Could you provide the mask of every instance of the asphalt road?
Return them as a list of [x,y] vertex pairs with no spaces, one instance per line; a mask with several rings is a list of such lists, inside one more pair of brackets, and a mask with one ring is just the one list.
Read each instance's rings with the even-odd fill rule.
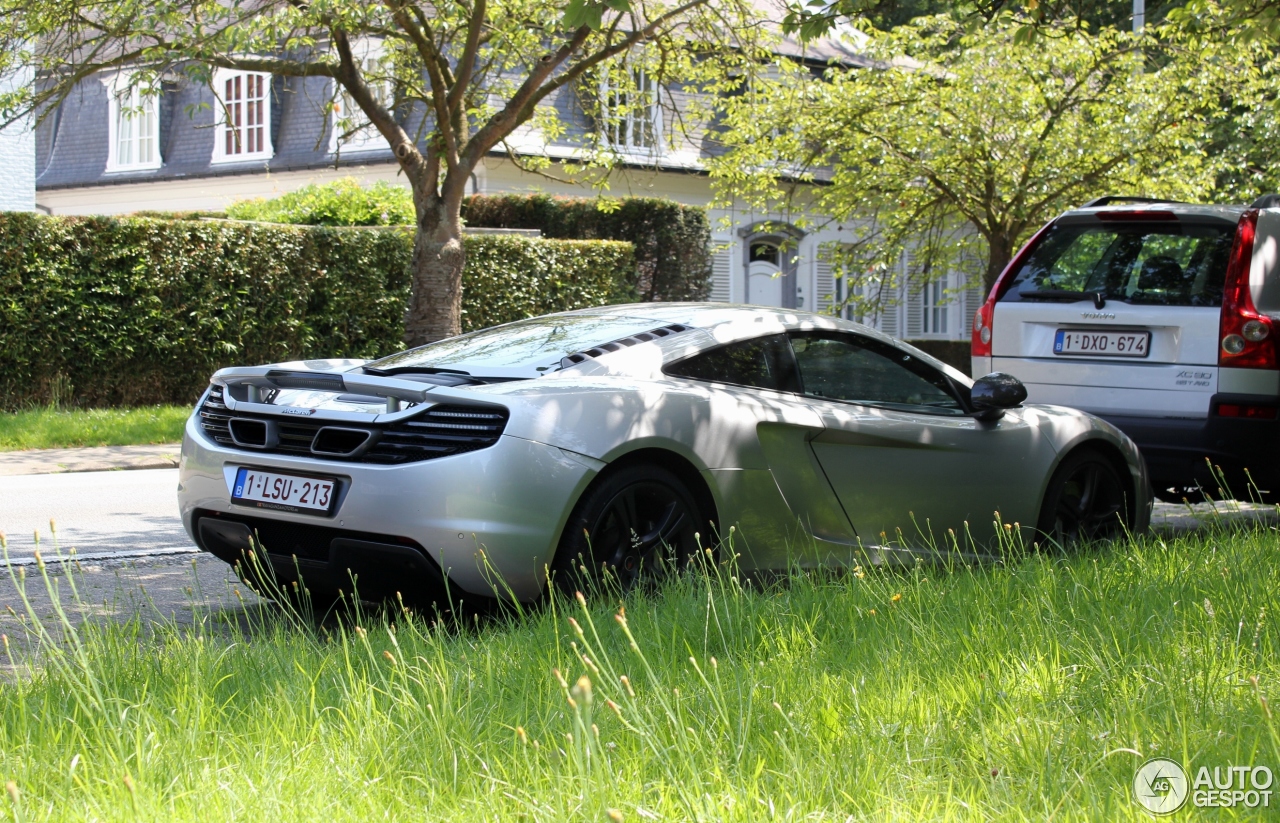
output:
[[[7,536],[9,562],[0,561],[0,632],[10,640],[14,657],[0,657],[0,676],[24,658],[23,650],[36,644],[32,617],[56,635],[60,611],[74,623],[89,617],[175,621],[179,625],[219,613],[239,620],[262,605],[238,580],[228,565],[210,555],[198,552],[182,527],[176,501],[177,469],[157,469],[0,477],[0,528]],[[37,544],[44,558],[69,557],[73,548],[78,563],[49,563],[43,571],[34,563]],[[52,517],[56,526],[56,538],[49,525]]]
[[55,539],[49,521],[56,523],[56,545],[64,554],[74,547],[79,555],[89,554],[195,548],[181,525],[176,501],[177,469],[90,472],[0,477],[0,530],[6,534],[11,559],[31,558],[36,548],[36,534],[44,556],[53,554]]
[[[176,503],[177,469],[110,471],[0,477],[0,532],[6,533],[10,558],[18,564],[29,564],[37,546],[37,534],[44,556],[53,556],[55,546],[65,554],[74,548],[79,556],[124,553],[143,555],[195,550],[193,544],[182,527]],[[1161,530],[1195,528],[1208,510],[1208,506],[1187,507],[1157,504],[1152,526]],[[1244,507],[1246,512],[1230,512],[1237,505],[1223,502],[1217,508],[1233,517],[1251,514],[1275,514],[1270,507]],[[56,540],[49,521],[56,523]]]

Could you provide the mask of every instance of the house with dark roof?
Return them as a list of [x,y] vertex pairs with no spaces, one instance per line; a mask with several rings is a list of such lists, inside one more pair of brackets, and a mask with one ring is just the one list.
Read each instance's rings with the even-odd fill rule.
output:
[[[354,119],[358,112],[326,78],[286,78],[255,72],[215,69],[210,83],[198,84],[181,75],[163,78],[159,93],[144,96],[128,83],[127,69],[91,77],[41,122],[35,136],[37,205],[50,214],[117,214],[145,210],[171,211],[218,210],[239,199],[277,196],[306,184],[347,177],[404,184],[398,165],[380,135]],[[742,203],[711,206],[714,194],[702,161],[721,150],[710,128],[691,135],[673,127],[673,117],[690,103],[683,88],[659,88],[641,76],[628,93],[644,96],[617,104],[616,93],[602,82],[595,112],[585,112],[577,89],[563,88],[547,101],[569,127],[553,139],[526,125],[481,163],[469,184],[472,192],[591,196],[595,190],[554,173],[558,162],[578,158],[588,137],[614,151],[621,160],[610,179],[610,195],[666,197],[681,203],[708,207],[713,229],[713,300],[822,311],[840,299],[843,282],[825,259],[824,248],[853,239],[850,227],[813,220],[804,230],[788,214],[759,212]],[[953,273],[920,289],[902,287],[896,303],[869,321],[890,334],[912,340],[967,341],[969,319],[982,299]],[[778,53],[820,67],[834,60],[854,68],[871,65],[841,38],[803,45],[783,39]],[[532,156],[553,160],[550,176],[529,170],[521,160]],[[363,43],[363,59],[378,60],[378,44]],[[912,266],[908,255],[900,262],[906,273]]]

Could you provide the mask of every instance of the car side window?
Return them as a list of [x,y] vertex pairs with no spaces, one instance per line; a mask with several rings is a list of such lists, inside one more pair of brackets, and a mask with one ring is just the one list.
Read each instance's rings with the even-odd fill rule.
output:
[[795,363],[787,336],[778,334],[728,344],[667,366],[665,371],[668,375],[786,392],[799,392]]
[[968,412],[954,394],[954,390],[945,376],[913,355],[884,343],[854,335],[802,334],[793,336],[792,343],[804,394],[818,398],[932,414],[963,415]]

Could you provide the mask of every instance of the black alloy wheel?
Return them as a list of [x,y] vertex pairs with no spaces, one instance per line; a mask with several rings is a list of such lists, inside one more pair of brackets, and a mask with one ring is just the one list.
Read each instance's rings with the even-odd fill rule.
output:
[[701,515],[692,494],[674,474],[658,466],[634,465],[607,474],[585,493],[568,521],[553,564],[556,583],[568,591],[615,587],[625,592],[685,566],[698,550],[698,535]]
[[1114,463],[1098,452],[1089,450],[1075,452],[1067,457],[1055,472],[1048,486],[1039,517],[1038,530],[1043,538],[1063,547],[1121,536],[1131,525],[1131,514],[1126,485]]

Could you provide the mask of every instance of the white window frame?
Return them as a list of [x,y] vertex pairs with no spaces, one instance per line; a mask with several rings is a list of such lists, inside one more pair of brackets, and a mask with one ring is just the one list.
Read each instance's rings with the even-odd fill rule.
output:
[[[377,127],[369,123],[342,139],[343,130],[339,122],[345,118],[349,120],[364,119],[365,115],[357,106],[344,87],[334,80],[333,111],[330,120],[330,143],[329,150],[331,154],[361,152],[388,148],[386,141]],[[385,51],[380,40],[357,40],[352,46],[353,57],[359,64],[370,90],[377,101],[385,107],[392,101],[392,87],[389,79],[368,82],[370,66],[377,67],[380,74],[386,71],[380,65],[385,61]],[[350,109],[356,110],[356,114],[347,114]]]
[[925,284],[913,296],[918,296],[918,302],[910,308],[921,312],[921,339],[963,340],[968,338],[967,318],[963,316],[963,293],[956,290],[955,284],[957,275],[953,272]]
[[[661,105],[661,87],[651,79],[643,67],[635,68],[624,64],[612,67],[601,75],[599,92],[600,128],[602,142],[612,150],[625,155],[647,157],[655,157],[662,154],[664,145],[663,120]],[[616,84],[611,82],[612,72],[625,71],[633,75],[635,93],[652,95],[652,100],[648,104],[637,107],[627,101],[618,106],[627,108],[623,114],[616,114],[611,111],[611,102],[619,95]],[[646,125],[652,137],[651,143],[645,143],[642,136]]]
[[[107,173],[155,170],[162,167],[160,143],[159,93],[152,89],[145,89],[133,83],[133,73],[119,72],[103,79],[109,97]],[[149,145],[150,158],[140,159],[142,149]],[[128,154],[121,160],[122,148]],[[121,144],[122,139],[128,141],[127,147]]]
[[[217,124],[212,163],[238,163],[271,159],[274,155],[271,133],[272,111],[271,107],[272,89],[272,75],[268,73],[221,69],[214,70],[213,87],[216,99]],[[228,85],[238,82],[239,99],[226,100]],[[242,132],[236,140],[236,131]],[[232,142],[228,151],[229,138]]]
[[948,334],[949,325],[948,321],[949,303],[944,280],[936,279],[925,284],[921,290],[921,326],[922,334],[932,336],[943,336]]

